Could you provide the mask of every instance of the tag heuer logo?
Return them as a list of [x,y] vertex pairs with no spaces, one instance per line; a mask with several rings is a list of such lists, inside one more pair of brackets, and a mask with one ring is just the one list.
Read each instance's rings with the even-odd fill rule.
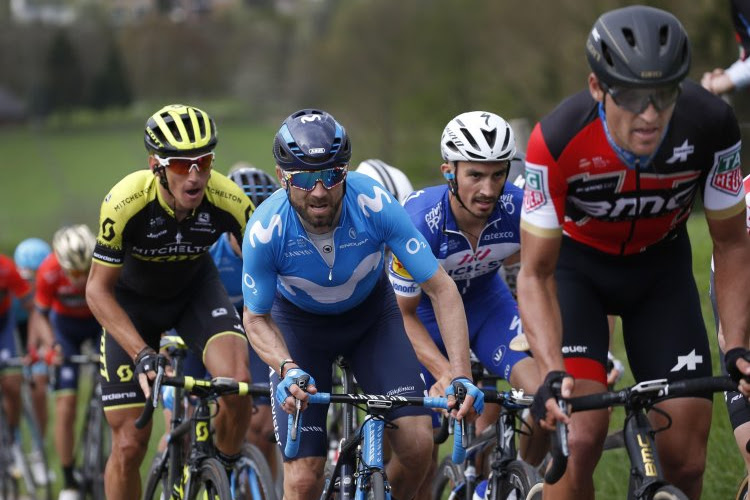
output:
[[714,188],[732,195],[738,195],[742,187],[742,176],[740,168],[740,152],[738,147],[733,149],[716,154],[716,165],[713,176],[711,180],[711,184]]
[[532,212],[544,204],[546,200],[544,193],[544,178],[542,172],[527,167],[525,189],[523,201],[526,212]]

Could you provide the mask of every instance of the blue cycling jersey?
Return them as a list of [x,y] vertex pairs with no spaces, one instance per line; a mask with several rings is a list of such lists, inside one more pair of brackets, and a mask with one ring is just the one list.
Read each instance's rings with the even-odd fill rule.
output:
[[[504,259],[520,250],[520,218],[523,190],[507,182],[504,190],[480,235],[475,252],[465,234],[460,232],[449,204],[449,191],[447,185],[431,187],[413,193],[404,202],[405,208],[415,226],[427,239],[430,249],[447,272],[455,280],[461,295],[482,293],[501,285],[497,272]],[[401,266],[398,259],[393,259],[390,266],[390,278],[396,294],[404,296],[418,296],[422,291],[408,271]],[[429,300],[423,300],[422,305],[430,305]]]
[[337,314],[350,309],[363,301],[373,289],[383,272],[384,249],[386,244],[410,272],[416,282],[420,283],[432,277],[438,268],[438,263],[421,233],[416,229],[400,204],[378,183],[364,174],[348,172],[339,222],[333,233],[334,245],[334,262],[330,267],[309,237],[284,190],[279,190],[258,207],[249,221],[243,243],[243,277],[242,286],[245,304],[252,313],[259,314],[270,313],[276,291],[301,309],[315,314]]
[[242,288],[241,284],[242,266],[242,258],[235,253],[230,243],[230,235],[226,233],[215,242],[211,247],[209,252],[219,272],[220,278],[233,304],[239,308],[242,304]]

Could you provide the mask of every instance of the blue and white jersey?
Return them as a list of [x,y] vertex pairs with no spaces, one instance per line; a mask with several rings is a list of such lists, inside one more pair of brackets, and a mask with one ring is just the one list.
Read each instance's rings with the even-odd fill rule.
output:
[[243,242],[243,275],[242,286],[245,304],[254,314],[265,314],[270,312],[276,292],[303,310],[317,314],[337,314],[350,309],[362,302],[373,289],[383,272],[384,249],[387,244],[419,284],[432,277],[438,268],[438,263],[424,237],[414,226],[401,205],[378,183],[364,174],[348,172],[339,223],[333,232],[334,252],[333,266],[329,266],[309,237],[284,190],[279,190],[258,207],[248,223]]
[[237,307],[241,306],[243,301],[243,295],[241,283],[242,269],[242,258],[235,253],[231,246],[228,232],[219,238],[211,247],[209,252],[218,270],[220,278],[233,304]]
[[[504,190],[485,226],[479,235],[476,252],[465,235],[460,232],[449,204],[449,190],[447,185],[430,187],[411,194],[404,202],[404,206],[412,221],[418,229],[427,239],[430,249],[447,272],[456,282],[459,292],[463,295],[481,293],[501,282],[497,273],[504,259],[520,250],[520,215],[524,190],[506,182]],[[395,292],[403,296],[417,296],[422,292],[418,284],[397,259],[391,259],[389,276]]]

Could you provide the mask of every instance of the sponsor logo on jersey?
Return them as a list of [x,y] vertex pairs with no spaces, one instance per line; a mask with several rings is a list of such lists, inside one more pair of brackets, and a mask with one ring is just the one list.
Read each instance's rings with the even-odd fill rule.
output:
[[116,212],[123,208],[127,205],[137,200],[142,197],[147,193],[145,189],[133,193],[126,197],[121,200],[113,207]]
[[544,175],[541,169],[536,169],[527,165],[525,184],[524,198],[523,200],[525,212],[532,212],[546,203],[544,179]]
[[410,274],[403,265],[398,259],[395,255],[392,260],[391,268],[391,272],[397,276],[409,280],[413,279]]
[[673,164],[679,161],[679,162],[683,163],[688,160],[688,156],[694,152],[694,146],[689,144],[687,138],[681,145],[674,148],[672,156],[665,162],[668,164]]
[[510,194],[504,194],[499,197],[498,202],[501,203],[506,214],[511,215],[515,213],[515,205],[513,202],[513,196]]
[[201,225],[210,224],[211,222],[211,217],[209,213],[207,212],[200,212],[197,217],[197,221],[196,223]]
[[369,197],[363,193],[362,193],[357,196],[357,205],[366,217],[370,218],[370,212],[377,213],[382,211],[384,206],[383,200],[390,204],[392,199],[387,192],[378,186],[373,186],[374,197]]
[[487,234],[482,237],[483,242],[495,240],[512,239],[514,238],[515,234],[513,231],[505,231],[501,232],[494,232]]
[[275,229],[279,237],[282,233],[282,224],[280,215],[274,214],[271,218],[267,227],[264,226],[260,221],[256,221],[251,227],[248,233],[248,240],[251,246],[254,248],[256,247],[256,239],[259,244],[267,244],[272,238]]
[[733,195],[738,195],[742,187],[742,179],[740,167],[740,154],[739,145],[729,150],[717,153],[715,156],[715,164],[714,173],[711,181],[711,185],[718,190]]
[[222,307],[214,309],[213,309],[211,313],[212,317],[217,318],[215,317],[223,316],[227,315],[227,309]]
[[440,218],[441,218],[441,203],[432,208],[424,217],[425,223],[432,234],[438,231]]

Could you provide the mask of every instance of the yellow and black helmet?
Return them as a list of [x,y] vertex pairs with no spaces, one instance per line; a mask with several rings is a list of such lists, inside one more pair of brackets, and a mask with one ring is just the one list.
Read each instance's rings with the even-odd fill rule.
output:
[[172,104],[164,107],[152,115],[146,122],[144,140],[146,149],[151,153],[156,153],[162,156],[183,156],[187,153],[192,154],[212,151],[217,143],[217,133],[214,121],[207,113],[198,108],[186,105]]

